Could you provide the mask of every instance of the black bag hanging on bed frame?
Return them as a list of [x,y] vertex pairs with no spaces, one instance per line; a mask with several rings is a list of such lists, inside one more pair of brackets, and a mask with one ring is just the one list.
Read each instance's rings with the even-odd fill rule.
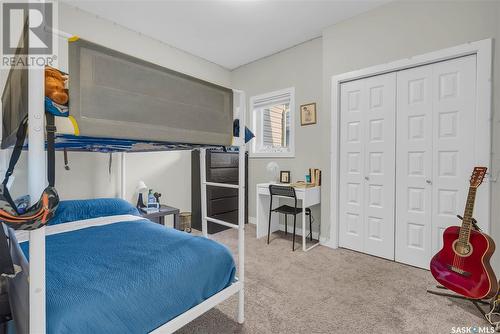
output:
[[[20,214],[17,207],[12,199],[7,187],[9,179],[20,157],[26,136],[28,125],[28,117],[26,116],[21,123],[17,131],[16,137],[16,143],[11,156],[8,168],[3,181],[0,186],[0,222],[16,230],[33,230],[45,226],[54,213],[59,203],[59,198],[56,189],[54,188],[55,180],[55,131],[54,116],[46,112],[47,127],[47,176],[49,185],[44,190],[38,202],[27,209],[24,213]],[[3,229],[0,233],[0,274],[14,275],[14,270],[6,236]]]

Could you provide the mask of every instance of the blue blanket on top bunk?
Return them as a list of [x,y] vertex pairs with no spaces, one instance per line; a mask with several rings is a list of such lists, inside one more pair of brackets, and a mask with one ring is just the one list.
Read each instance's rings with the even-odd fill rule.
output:
[[[46,281],[47,333],[146,333],[153,330],[230,285],[234,281],[235,265],[230,252],[226,247],[211,240],[191,235],[143,219],[91,227],[46,236]],[[29,242],[19,244],[27,259],[29,252]]]

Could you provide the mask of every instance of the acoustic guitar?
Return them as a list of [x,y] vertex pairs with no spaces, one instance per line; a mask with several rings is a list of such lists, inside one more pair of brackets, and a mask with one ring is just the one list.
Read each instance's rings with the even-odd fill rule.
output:
[[481,299],[493,297],[498,289],[498,285],[493,271],[489,262],[495,248],[494,242],[489,236],[474,229],[472,217],[477,189],[482,182],[485,176],[487,167],[475,167],[470,180],[470,185],[461,227],[457,226],[448,227],[444,232],[443,237],[443,247],[432,259],[430,265],[432,274],[437,281],[445,287],[459,294],[471,299]]

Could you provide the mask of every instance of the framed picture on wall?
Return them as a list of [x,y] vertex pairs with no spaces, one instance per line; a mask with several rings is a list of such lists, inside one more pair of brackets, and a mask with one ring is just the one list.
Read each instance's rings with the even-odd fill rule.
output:
[[301,120],[301,126],[316,124],[317,120],[316,111],[316,103],[308,103],[310,104],[305,104],[300,106]]
[[290,183],[290,171],[280,171],[280,183]]

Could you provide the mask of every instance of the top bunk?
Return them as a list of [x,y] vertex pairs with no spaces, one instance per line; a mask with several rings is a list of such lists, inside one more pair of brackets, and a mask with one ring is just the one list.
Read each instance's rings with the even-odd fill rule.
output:
[[[98,151],[102,152],[180,150],[201,147],[225,147],[233,145],[234,134],[239,131],[239,122],[234,122],[244,103],[242,93],[171,70],[76,37],[68,40],[68,76],[67,85],[69,101],[64,107],[66,111],[55,117],[56,133],[56,149],[65,149],[75,151]],[[28,70],[23,68],[11,68],[2,97],[3,127],[2,148],[11,147],[15,142],[15,135],[21,121],[28,113]],[[50,111],[51,100],[45,97],[45,111]]]

